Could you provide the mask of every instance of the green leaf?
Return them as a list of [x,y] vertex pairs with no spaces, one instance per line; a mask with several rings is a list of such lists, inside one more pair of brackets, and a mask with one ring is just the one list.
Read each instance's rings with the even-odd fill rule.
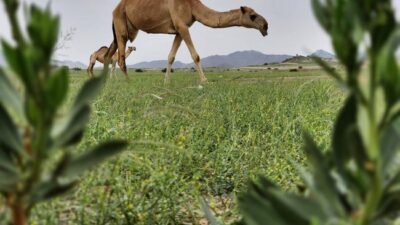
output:
[[316,57],[312,57],[313,60],[326,72],[333,78],[338,82],[341,84],[343,84],[345,83],[341,75],[330,65],[326,62],[320,58]]
[[331,14],[327,7],[328,7],[327,5],[323,5],[320,0],[312,0],[312,5],[314,14],[320,24],[325,30],[329,32],[331,28]]
[[313,192],[318,196],[318,200],[325,213],[329,214],[333,216],[340,217],[344,215],[344,210],[339,200],[339,193],[337,189],[334,180],[331,175],[331,172],[326,160],[327,157],[324,157],[314,141],[306,132],[304,135],[304,142],[305,144],[304,149],[306,153],[308,161],[312,167],[312,180],[308,180],[308,187],[313,189]]
[[61,174],[62,177],[73,179],[80,175],[87,170],[102,162],[106,159],[120,152],[127,146],[127,142],[123,141],[111,141],[99,145],[90,151],[70,161],[65,168],[65,169]]
[[96,96],[100,90],[105,79],[103,75],[99,77],[93,78],[87,81],[81,89],[75,100],[74,107],[75,108],[79,108],[86,104],[90,104],[91,102]]
[[79,111],[75,111],[71,112],[65,120],[61,121],[57,124],[52,132],[53,142],[53,147],[56,148],[64,146],[68,146],[74,144],[78,142],[82,136],[84,130],[89,120],[90,111],[90,107],[86,105],[86,106],[81,107]]
[[1,104],[0,105],[0,146],[4,146],[9,150],[13,152],[8,152],[11,154],[18,155],[22,153],[23,151],[23,146],[22,139],[18,131],[16,126],[9,115]]
[[400,113],[400,101],[396,101],[391,107],[389,110],[387,117],[387,119],[386,123],[389,123],[399,117]]
[[210,225],[220,225],[222,224],[215,216],[211,211],[211,210],[206,201],[204,198],[201,198],[200,201],[202,208],[205,213],[205,215],[207,219],[210,223]]
[[400,191],[395,191],[397,192],[385,192],[385,194],[382,198],[380,202],[379,206],[376,213],[377,218],[385,218],[394,215],[399,212],[400,208]]
[[0,170],[0,192],[10,192],[14,191],[17,184],[19,180],[17,176],[15,174],[8,172]]
[[378,157],[378,152],[370,152],[368,146],[371,146],[370,132],[370,128],[372,125],[370,121],[367,108],[363,105],[359,104],[357,110],[357,124],[361,137],[363,141],[364,147],[367,151],[367,153],[369,157],[369,159],[374,160]]
[[0,67],[0,104],[2,104],[9,110],[10,114],[16,114],[20,119],[23,118],[24,113],[23,108],[23,106],[20,94],[18,92],[8,79],[4,71]]
[[12,71],[14,71],[16,75],[18,75],[28,91],[31,91],[33,87],[32,81],[32,77],[33,77],[30,70],[29,69],[28,61],[25,57],[23,53],[20,49],[14,48],[9,44],[4,41],[2,43],[4,55],[10,69],[11,67]]
[[61,104],[64,100],[67,94],[68,90],[68,70],[64,68],[62,68],[58,70],[49,78],[47,86],[46,96],[49,107],[55,111]]
[[400,148],[400,118],[398,118],[390,124],[391,125],[387,128],[382,136],[380,147],[381,145],[382,172],[386,172],[389,167],[391,166],[396,154]]
[[53,53],[54,48],[57,43],[59,26],[59,17],[52,15],[49,8],[43,10],[38,7],[34,5],[31,5],[30,10],[30,19],[27,28],[29,36],[32,41],[34,46],[39,50],[44,57],[44,63],[49,62],[51,57]]
[[34,100],[30,95],[24,95],[26,96],[25,101],[25,114],[27,119],[31,125],[35,126],[40,122],[41,112]]
[[275,210],[273,205],[269,202],[266,201],[260,196],[251,188],[246,194],[239,198],[239,207],[244,220],[247,225],[293,225],[289,223],[286,223],[279,213]]
[[275,209],[287,223],[291,224],[295,224],[302,225],[300,224],[309,225],[312,220],[325,221],[327,220],[327,215],[323,211],[318,203],[314,200],[309,199],[292,194],[288,193],[284,193],[281,191],[270,182],[264,178],[260,178],[260,182],[258,185],[254,185],[254,190],[267,201],[272,205],[273,205]]
[[379,86],[375,91],[375,97],[374,101],[375,111],[375,120],[377,124],[381,124],[383,121],[386,111],[386,107],[387,107],[385,94],[384,90],[382,86]]
[[357,112],[356,99],[354,96],[350,96],[346,101],[337,118],[334,127],[333,140],[332,138],[333,151],[335,162],[342,176],[345,175],[344,171],[347,163],[352,159],[357,158],[361,158],[357,156],[357,150],[362,149],[362,143],[360,143],[360,138],[357,132],[356,118]]
[[3,172],[11,173],[15,175],[17,174],[17,170],[16,166],[13,162],[11,157],[0,147],[0,171],[5,171]]
[[[300,221],[304,221],[305,224],[309,224],[313,220],[324,221],[328,221],[327,217],[321,209],[321,206],[317,203],[315,201],[291,194],[287,194],[277,190],[271,189],[269,196],[275,199],[271,201],[274,205],[276,204],[282,207],[286,211],[290,213],[294,218],[294,214],[298,220],[297,224],[301,224]],[[280,211],[282,215],[284,211]]]
[[397,101],[400,97],[400,70],[398,64],[398,60],[396,56],[396,51],[400,45],[400,26],[398,26],[396,30],[392,32],[388,40],[380,51],[378,56],[376,59],[376,72],[379,78],[383,83],[385,88],[385,92],[390,104]]
[[64,184],[59,182],[56,180],[50,180],[44,182],[37,186],[37,188],[33,191],[31,197],[30,195],[29,204],[33,205],[40,202],[52,199],[52,198],[57,197],[64,194],[72,189],[77,183],[76,181]]

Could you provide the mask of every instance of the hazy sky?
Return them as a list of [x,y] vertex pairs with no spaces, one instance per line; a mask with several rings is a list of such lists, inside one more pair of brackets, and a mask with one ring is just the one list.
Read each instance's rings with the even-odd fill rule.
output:
[[[199,23],[195,23],[190,30],[196,48],[201,57],[218,54],[226,54],[240,50],[257,50],[269,54],[307,54],[319,49],[331,51],[329,39],[316,22],[311,11],[310,0],[201,0],[204,4],[216,10],[223,11],[239,8],[242,4],[251,7],[268,20],[269,24],[269,36],[263,38],[259,31],[239,28],[211,29]],[[103,45],[108,46],[112,40],[112,32],[111,28],[112,20],[112,11],[120,0],[53,0],[51,5],[55,12],[60,13],[62,20],[61,30],[65,32],[71,28],[77,29],[72,40],[68,44],[69,48],[60,52],[57,57],[63,59],[82,61],[87,65],[90,54]],[[173,35],[155,34],[147,34],[141,31],[133,44],[138,50],[127,60],[128,64],[151,60],[166,59],[173,41]],[[10,38],[10,33],[8,23],[4,13],[0,13],[0,37]],[[177,61],[190,62],[191,58],[186,46],[183,43],[177,55]],[[49,0],[28,0],[44,6]],[[397,9],[400,10],[400,0],[394,0]],[[0,12],[5,12],[2,3],[0,2]]]

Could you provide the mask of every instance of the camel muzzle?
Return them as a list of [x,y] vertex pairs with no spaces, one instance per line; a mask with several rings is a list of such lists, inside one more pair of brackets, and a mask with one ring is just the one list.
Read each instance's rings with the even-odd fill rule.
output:
[[262,30],[260,31],[261,33],[264,37],[268,35],[268,31],[266,30]]
[[268,35],[268,26],[266,23],[260,30],[261,33],[264,37]]

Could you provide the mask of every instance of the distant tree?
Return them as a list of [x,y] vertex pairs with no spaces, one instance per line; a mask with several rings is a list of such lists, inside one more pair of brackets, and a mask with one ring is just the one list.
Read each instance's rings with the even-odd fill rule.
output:
[[135,72],[139,73],[143,73],[145,71],[142,69],[136,69]]
[[59,36],[60,38],[57,43],[55,47],[54,46],[54,51],[57,56],[65,56],[65,55],[60,53],[61,50],[64,50],[69,48],[67,44],[71,41],[76,31],[76,28],[71,28],[65,32],[60,32]]
[[75,67],[70,70],[77,71],[81,71],[83,69],[76,67]]

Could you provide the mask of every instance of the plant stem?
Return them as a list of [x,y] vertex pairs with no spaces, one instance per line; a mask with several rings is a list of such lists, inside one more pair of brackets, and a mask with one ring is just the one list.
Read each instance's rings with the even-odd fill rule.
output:
[[11,209],[12,217],[12,225],[28,225],[27,217],[28,219],[28,217],[26,208],[22,202],[21,200],[17,195],[13,194],[14,195],[9,195],[7,199],[7,204],[10,209]]
[[22,204],[18,203],[12,209],[12,213],[13,225],[27,225],[27,218],[26,211],[23,206]]

